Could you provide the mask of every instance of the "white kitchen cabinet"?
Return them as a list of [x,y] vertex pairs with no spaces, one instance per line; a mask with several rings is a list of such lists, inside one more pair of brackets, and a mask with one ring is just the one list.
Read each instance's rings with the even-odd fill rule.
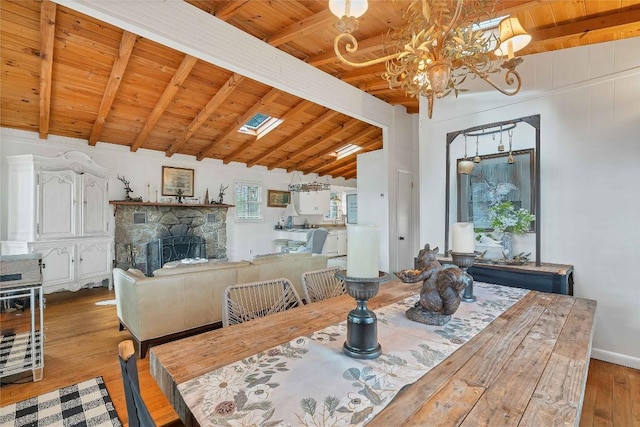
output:
[[336,232],[337,240],[337,252],[338,256],[346,256],[347,254],[347,231],[345,230],[340,230]]
[[343,256],[347,254],[347,234],[346,230],[341,229],[335,230],[329,229],[329,233],[325,242],[323,249],[323,254],[330,256]]
[[330,191],[319,191],[313,192],[294,192],[292,198],[295,207],[299,215],[324,215],[330,212]]
[[54,158],[32,155],[7,156],[8,172],[8,240],[2,243],[2,254],[42,253],[43,263],[43,286],[46,293],[64,289],[76,290],[89,283],[110,279],[113,241],[109,234],[109,223],[108,184],[109,170],[98,165],[88,156],[79,152],[69,152]]
[[329,232],[326,239],[324,244],[322,253],[328,256],[338,256],[338,235],[334,233]]

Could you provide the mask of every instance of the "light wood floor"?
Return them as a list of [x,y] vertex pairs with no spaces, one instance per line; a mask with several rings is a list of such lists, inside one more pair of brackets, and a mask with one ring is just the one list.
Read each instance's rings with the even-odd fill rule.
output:
[[[126,426],[127,418],[120,369],[117,357],[117,343],[131,336],[125,331],[119,333],[115,305],[96,306],[96,302],[115,298],[114,292],[104,288],[82,289],[77,292],[63,292],[46,295],[45,326],[45,367],[42,381],[32,383],[30,375],[19,379],[20,383],[4,385],[0,388],[0,406],[19,401],[97,376],[102,376],[121,420]],[[640,427],[640,371],[592,359],[587,384],[580,426],[603,426]],[[143,397],[157,425],[181,425],[175,413],[149,374],[149,359],[137,360]],[[26,313],[14,312],[0,314],[0,326],[2,330],[13,329],[19,332],[28,321]]]

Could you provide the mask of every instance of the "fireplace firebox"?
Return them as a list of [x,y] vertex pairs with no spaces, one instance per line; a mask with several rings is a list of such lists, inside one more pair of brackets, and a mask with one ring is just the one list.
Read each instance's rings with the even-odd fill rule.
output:
[[153,271],[160,268],[168,262],[191,258],[206,258],[206,242],[202,237],[196,236],[171,236],[161,239],[155,240],[146,244],[146,276],[152,276]]

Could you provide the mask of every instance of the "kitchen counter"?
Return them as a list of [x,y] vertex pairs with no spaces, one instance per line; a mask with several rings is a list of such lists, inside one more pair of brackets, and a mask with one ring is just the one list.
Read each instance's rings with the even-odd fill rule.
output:
[[[347,249],[347,228],[344,226],[323,226],[316,228],[326,228],[329,233],[325,242],[322,253],[329,256],[341,256],[346,255]],[[306,233],[314,228],[307,229],[294,227],[294,228],[273,229],[276,233],[275,238],[276,240],[287,239],[306,242]],[[277,251],[277,249],[274,242],[274,251]]]

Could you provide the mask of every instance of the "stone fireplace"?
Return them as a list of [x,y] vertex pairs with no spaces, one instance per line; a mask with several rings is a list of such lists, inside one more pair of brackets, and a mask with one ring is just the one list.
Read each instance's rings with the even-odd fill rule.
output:
[[110,201],[114,205],[115,225],[115,267],[124,269],[135,268],[148,272],[154,264],[147,260],[147,244],[173,236],[197,236],[203,238],[206,244],[206,258],[213,259],[223,259],[227,258],[226,249],[226,216],[229,205],[215,205],[169,204],[115,201]]

